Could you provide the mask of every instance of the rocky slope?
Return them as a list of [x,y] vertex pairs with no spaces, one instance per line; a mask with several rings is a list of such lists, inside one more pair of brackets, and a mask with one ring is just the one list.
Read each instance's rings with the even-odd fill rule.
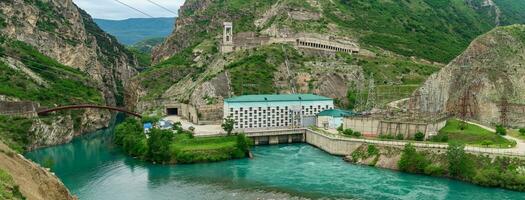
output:
[[[235,1],[188,0],[181,8],[174,33],[152,52],[154,66],[133,79],[128,103],[140,111],[159,111],[165,103],[180,102],[200,106],[221,106],[221,100],[233,95],[271,93],[312,92],[335,98],[338,106],[358,110],[367,110],[373,107],[383,107],[390,102],[409,97],[427,77],[441,68],[441,63],[447,63],[463,51],[473,39],[499,25],[525,22],[525,16],[518,14],[525,3],[520,1],[462,0],[429,1],[425,0],[391,2],[338,0],[302,1],[295,0]],[[289,38],[304,37],[337,41],[358,46],[360,50],[359,54],[350,55],[340,54],[334,56],[300,49],[295,46],[273,44],[227,54],[219,52],[222,35],[223,22],[233,22],[234,39],[249,35],[269,37],[272,42]]]
[[79,8],[70,0],[53,0],[49,1],[31,0],[0,1],[0,11],[2,18],[2,28],[0,32],[5,36],[24,42],[34,47],[43,54],[56,60],[62,64],[76,68],[90,75],[95,81],[99,90],[103,91],[104,97],[109,105],[116,105],[119,100],[122,104],[122,88],[136,72],[134,68],[137,64],[136,59],[124,47],[119,44],[115,38],[105,33],[96,25],[88,14]]
[[[69,200],[75,199],[61,181],[53,174],[45,169],[42,168],[33,162],[26,159],[22,156],[11,150],[0,141],[0,172],[6,172],[11,177],[13,187],[18,188],[15,190],[20,192],[22,196],[30,200],[47,200],[54,199]],[[16,195],[16,191],[14,197],[13,199],[23,199]],[[9,184],[7,183],[1,183],[3,188],[3,184]]]
[[[15,0],[11,1],[0,1],[0,69],[0,93],[3,99],[10,101],[31,101],[39,103],[43,107],[54,107],[58,105],[84,104],[117,105],[122,106],[124,102],[124,88],[136,73],[137,59],[112,36],[105,33],[96,25],[88,14],[79,8],[70,0]],[[64,143],[69,141],[75,136],[101,128],[107,127],[111,115],[109,111],[91,110],[63,112],[43,118],[32,119],[33,125],[27,129],[31,136],[29,140],[22,143],[29,149]]]
[[525,25],[514,25],[513,26],[499,27],[473,41],[466,51],[460,55],[438,73],[431,76],[417,92],[412,100],[411,104],[423,111],[440,112],[446,112],[459,115],[463,113],[468,117],[486,124],[497,124],[506,123],[511,126],[525,126],[523,118],[525,111]]

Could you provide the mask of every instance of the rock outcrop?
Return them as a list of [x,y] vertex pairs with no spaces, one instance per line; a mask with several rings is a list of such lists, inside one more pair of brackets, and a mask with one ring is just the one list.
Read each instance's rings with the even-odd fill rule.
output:
[[421,88],[417,90],[409,104],[420,109],[425,112],[444,112],[459,115],[463,115],[486,124],[499,124],[504,123],[511,126],[525,126],[525,25],[513,25],[495,29],[473,41],[466,51],[455,59],[438,73],[431,76]]

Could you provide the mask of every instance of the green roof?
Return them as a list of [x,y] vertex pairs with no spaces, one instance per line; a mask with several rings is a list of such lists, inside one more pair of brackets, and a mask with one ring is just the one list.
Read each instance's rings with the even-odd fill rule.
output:
[[332,109],[328,110],[325,110],[319,113],[318,116],[325,116],[338,117],[342,117],[355,115],[356,114],[351,111],[344,110],[338,109]]
[[231,103],[240,102],[269,102],[290,101],[320,101],[333,100],[333,99],[326,97],[321,96],[312,94],[271,94],[269,95],[248,95],[233,97],[225,100],[225,102]]

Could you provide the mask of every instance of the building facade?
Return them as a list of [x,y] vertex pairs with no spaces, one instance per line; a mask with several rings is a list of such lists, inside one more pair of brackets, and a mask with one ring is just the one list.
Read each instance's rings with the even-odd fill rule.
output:
[[248,95],[230,98],[224,101],[224,118],[230,117],[235,120],[234,129],[239,130],[259,129],[282,128],[292,128],[303,127],[309,125],[315,125],[315,118],[318,113],[326,110],[334,108],[334,104],[333,99],[311,94],[287,94],[283,95]]

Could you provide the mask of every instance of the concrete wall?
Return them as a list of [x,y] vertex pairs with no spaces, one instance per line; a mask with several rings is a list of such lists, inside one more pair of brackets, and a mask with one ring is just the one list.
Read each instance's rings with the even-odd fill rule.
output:
[[346,129],[351,129],[355,131],[361,132],[364,136],[377,136],[378,134],[378,128],[380,125],[380,120],[374,118],[358,117],[350,117],[352,118],[347,118],[343,119],[343,127]]
[[36,112],[40,105],[38,103],[26,101],[22,102],[18,102],[0,101],[0,114],[2,115],[6,115],[27,116],[36,116]]
[[323,116],[318,116],[317,119],[317,124],[316,122],[317,127],[326,128],[336,129],[337,128],[341,125],[343,124],[343,117],[339,117]]
[[371,136],[386,135],[390,134],[395,135],[402,134],[406,138],[412,138],[418,132],[422,132],[428,137],[438,134],[439,130],[446,125],[446,118],[443,118],[430,123],[415,123],[407,122],[389,121],[381,120],[376,118],[356,117],[350,117],[344,119],[344,128],[347,129],[349,128],[355,131],[359,131],[366,136]]
[[350,154],[358,148],[363,142],[358,142],[338,139],[334,139],[309,130],[305,130],[306,142],[307,143],[317,147],[333,155],[345,156]]

